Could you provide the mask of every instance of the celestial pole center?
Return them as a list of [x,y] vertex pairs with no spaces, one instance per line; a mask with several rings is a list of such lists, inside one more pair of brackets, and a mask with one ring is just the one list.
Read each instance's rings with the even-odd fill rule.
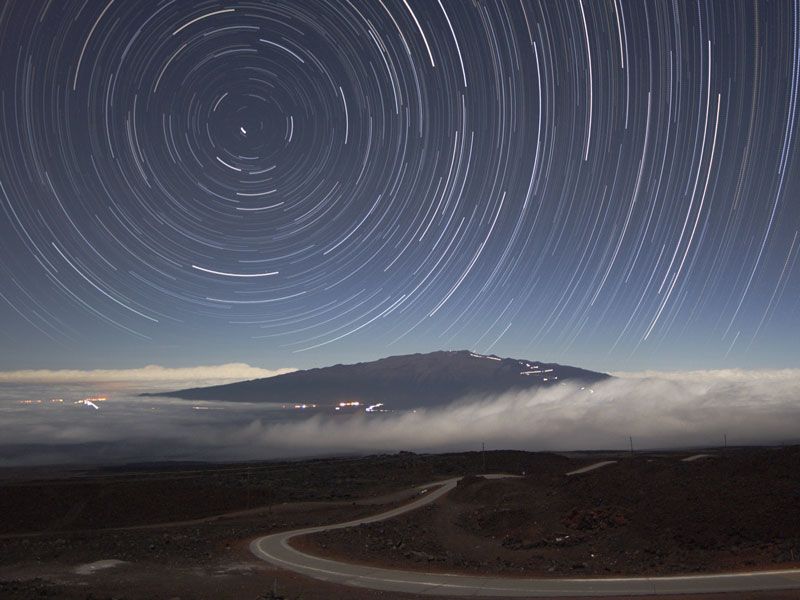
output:
[[[302,366],[441,348],[463,348],[615,369],[797,363],[800,353],[792,334],[800,328],[800,182],[797,151],[800,74],[800,2],[497,1],[335,0],[92,2],[12,2],[0,10],[0,323],[9,340],[0,357],[10,365],[70,366],[81,361],[229,359]],[[111,342],[115,355],[98,349]]]

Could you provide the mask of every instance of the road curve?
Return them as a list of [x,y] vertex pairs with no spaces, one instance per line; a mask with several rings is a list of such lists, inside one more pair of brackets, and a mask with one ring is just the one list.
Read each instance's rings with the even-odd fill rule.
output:
[[567,476],[572,476],[587,473],[612,464],[616,464],[618,462],[615,460],[610,460],[608,461],[604,461],[592,464],[585,467],[574,470],[566,473]]
[[[419,508],[436,500],[454,488],[459,477],[416,488],[421,491],[438,486],[411,503],[380,514],[339,524],[321,526],[267,535],[253,541],[249,547],[257,557],[279,567],[323,581],[378,590],[437,596],[512,597],[560,597],[708,593],[800,589],[800,569],[721,574],[659,577],[591,578],[507,578],[386,569],[331,560],[310,555],[295,549],[288,544],[291,539],[302,535],[345,528],[385,520]],[[489,478],[503,478],[507,475],[485,475]]]

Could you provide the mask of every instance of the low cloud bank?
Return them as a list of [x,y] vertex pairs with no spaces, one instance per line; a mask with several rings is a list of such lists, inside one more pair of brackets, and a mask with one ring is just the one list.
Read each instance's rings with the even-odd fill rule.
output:
[[666,371],[622,372],[611,373],[616,377],[630,379],[648,379],[684,382],[704,383],[708,384],[716,382],[723,383],[734,383],[788,381],[800,382],[800,369],[749,370],[745,369],[722,369],[718,370]]
[[240,363],[191,367],[183,368],[171,368],[155,365],[149,365],[142,368],[105,370],[32,370],[0,371],[0,383],[33,383],[40,384],[63,383],[103,383],[107,382],[150,383],[184,381],[223,382],[270,377],[296,371],[292,368],[283,368],[275,370],[264,369]]
[[98,410],[72,405],[5,408],[0,417],[0,464],[31,464],[47,456],[49,462],[87,461],[86,447],[101,461],[188,459],[217,460],[291,457],[354,452],[463,450],[481,447],[539,450],[626,449],[630,435],[637,449],[721,445],[725,433],[729,444],[798,443],[800,416],[800,370],[788,371],[719,371],[636,375],[613,379],[585,389],[569,384],[487,398],[467,398],[446,407],[394,413],[318,414],[309,418],[301,411],[282,411],[266,404],[192,403],[170,399],[111,398]]
[[464,400],[445,408],[371,418],[367,414],[346,421],[317,418],[298,423],[264,424],[247,431],[251,441],[284,446],[300,441],[317,449],[433,449],[445,447],[476,448],[484,441],[496,448],[553,449],[557,450],[625,448],[631,435],[637,448],[673,447],[699,445],[721,445],[724,433],[732,444],[768,443],[800,440],[800,369],[790,373],[770,371],[741,373],[733,378],[717,373],[702,378],[696,371],[683,377],[675,372],[666,377],[640,376],[614,379],[586,389],[564,384],[532,392],[511,393],[494,398]]

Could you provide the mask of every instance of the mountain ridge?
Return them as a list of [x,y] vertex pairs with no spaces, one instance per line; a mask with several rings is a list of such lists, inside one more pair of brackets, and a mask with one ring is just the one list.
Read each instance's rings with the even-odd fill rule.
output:
[[302,370],[276,376],[206,387],[201,387],[141,395],[170,397],[191,400],[210,400],[240,402],[306,403],[321,406],[335,406],[342,402],[358,402],[362,404],[383,404],[392,409],[406,409],[441,405],[466,396],[488,395],[549,386],[567,381],[590,384],[608,379],[609,375],[571,366],[532,360],[508,358],[480,354],[466,350],[456,350],[391,356],[375,360]]

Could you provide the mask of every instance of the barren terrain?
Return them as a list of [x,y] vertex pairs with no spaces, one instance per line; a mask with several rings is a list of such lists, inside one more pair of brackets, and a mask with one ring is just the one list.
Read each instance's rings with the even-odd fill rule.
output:
[[690,462],[680,461],[680,455],[638,456],[583,474],[566,478],[564,465],[555,457],[519,479],[487,480],[477,477],[464,478],[453,492],[439,502],[393,520],[318,534],[298,541],[297,545],[318,554],[325,553],[360,561],[403,568],[420,568],[493,574],[554,576],[659,575],[785,567],[800,561],[800,447],[773,450],[734,451]]
[[[0,485],[0,597],[12,599],[39,597],[75,599],[264,598],[407,598],[411,596],[338,587],[277,570],[249,554],[248,542],[259,535],[375,514],[410,500],[412,486],[459,475],[485,471],[527,474],[519,480],[491,482],[471,476],[440,503],[393,521],[324,535],[302,542],[318,553],[408,568],[530,574],[691,571],[786,564],[798,549],[798,496],[800,488],[797,448],[781,450],[746,450],[692,463],[680,463],[680,455],[628,458],[614,454],[620,463],[569,479],[563,473],[609,456],[591,454],[568,457],[542,453],[498,452],[432,455],[401,454],[296,462],[224,465],[155,465],[102,470],[43,471],[37,476],[7,471]],[[735,599],[797,598],[796,592],[781,593],[725,595]],[[591,548],[597,559],[585,557]]]

